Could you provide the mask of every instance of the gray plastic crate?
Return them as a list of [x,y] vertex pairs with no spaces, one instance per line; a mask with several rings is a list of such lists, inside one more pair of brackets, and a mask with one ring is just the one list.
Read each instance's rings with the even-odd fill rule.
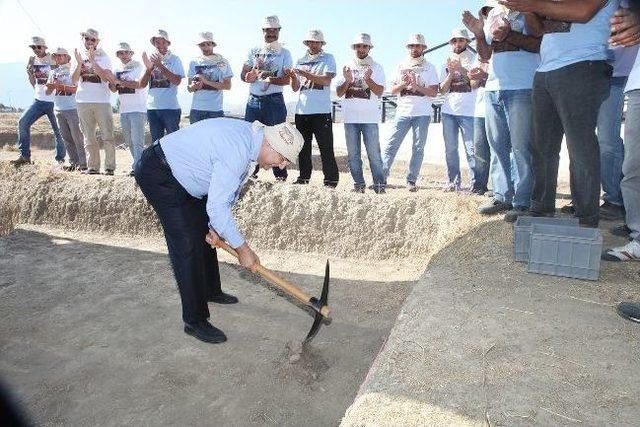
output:
[[564,226],[579,226],[579,222],[577,218],[560,218],[538,217],[532,217],[522,216],[517,218],[514,228],[514,260],[520,262],[527,262],[529,259],[530,236],[533,224]]
[[582,279],[593,280],[598,280],[599,276],[602,246],[602,237],[599,229],[584,228],[569,226],[559,226],[534,224],[530,235],[530,254],[528,268],[529,272]]

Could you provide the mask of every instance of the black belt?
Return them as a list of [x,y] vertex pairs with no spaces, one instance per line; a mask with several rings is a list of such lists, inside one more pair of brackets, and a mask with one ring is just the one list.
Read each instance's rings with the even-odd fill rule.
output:
[[170,167],[166,159],[166,157],[158,140],[152,146],[151,148],[153,152],[156,156],[162,165],[163,165],[170,169]]
[[279,96],[283,96],[283,93],[281,92],[277,92],[275,93],[274,93],[266,95],[255,95],[250,93],[250,96],[257,99],[263,99],[275,97]]

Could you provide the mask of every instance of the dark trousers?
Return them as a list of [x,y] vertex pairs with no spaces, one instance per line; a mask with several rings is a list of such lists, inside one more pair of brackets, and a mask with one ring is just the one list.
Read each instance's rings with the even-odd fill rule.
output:
[[155,110],[147,110],[147,115],[150,131],[152,141],[156,141],[166,135],[178,130],[180,121],[181,113],[181,109],[157,109]]
[[333,144],[332,121],[330,112],[325,114],[309,114],[305,115],[295,114],[295,123],[296,127],[303,137],[304,141],[303,147],[299,155],[299,181],[309,182],[312,172],[312,141],[314,134],[316,139],[320,152],[324,177],[324,184],[328,186],[334,187],[338,184],[339,178],[339,173],[334,153]]
[[589,226],[597,226],[599,221],[600,175],[600,151],[595,130],[600,106],[608,95],[612,68],[604,61],[584,61],[551,71],[536,73],[533,86],[533,100],[534,139],[531,147],[533,182],[531,210],[538,213],[555,213],[555,205],[559,158],[563,134],[565,134],[570,161],[570,186],[576,212],[581,224]]
[[[282,123],[286,121],[287,113],[286,107],[282,93],[276,93],[259,97],[250,94],[246,105],[245,116],[245,121],[253,122],[257,120],[266,125],[271,126]],[[273,168],[273,173],[276,178],[287,180],[288,174],[286,169]],[[254,175],[259,171],[259,165],[255,170]]]
[[491,160],[491,154],[490,147],[488,142],[484,118],[474,117],[474,146],[475,168],[475,180],[473,190],[485,192],[488,191],[488,184]]
[[205,241],[205,236],[208,232],[208,216],[206,210],[206,198],[198,199],[191,196],[173,176],[159,145],[154,145],[144,150],[135,170],[135,178],[146,198],[157,213],[164,231],[170,258],[182,302],[182,318],[185,323],[193,323],[206,320],[209,316],[207,301],[212,296],[221,293],[221,287],[216,250],[211,248]]

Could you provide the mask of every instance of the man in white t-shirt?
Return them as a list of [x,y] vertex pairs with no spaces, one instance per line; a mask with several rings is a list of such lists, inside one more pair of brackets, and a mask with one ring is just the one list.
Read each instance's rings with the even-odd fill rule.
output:
[[[267,125],[274,125],[285,122],[287,117],[287,110],[283,95],[284,86],[290,85],[291,77],[285,73],[285,68],[291,68],[292,64],[291,52],[282,45],[279,40],[281,29],[279,18],[275,15],[265,17],[262,26],[262,31],[264,43],[251,49],[241,71],[241,80],[250,84],[244,119],[250,122],[257,120]],[[273,168],[273,173],[278,181],[286,181],[288,174],[286,169]]]
[[157,50],[149,57],[143,52],[142,59],[147,69],[142,79],[142,86],[148,86],[147,109],[147,116],[152,141],[157,141],[165,135],[177,131],[179,127],[181,115],[181,109],[177,97],[177,89],[185,75],[181,59],[169,49],[171,42],[166,31],[160,29],[150,38],[150,42]]
[[294,91],[299,91],[299,98],[296,108],[295,123],[298,130],[303,135],[304,144],[299,156],[299,168],[300,174],[295,183],[300,184],[308,184],[312,171],[312,140],[314,135],[320,152],[325,186],[334,188],[338,185],[339,173],[335,158],[333,146],[333,123],[331,115],[332,106],[330,84],[336,73],[336,64],[333,55],[324,51],[322,47],[326,44],[322,31],[318,30],[310,30],[303,44],[308,47],[306,54],[296,62],[295,68],[291,70],[285,70],[291,77],[291,86]]
[[231,79],[233,75],[229,62],[221,55],[212,51],[217,45],[211,32],[202,32],[198,34],[197,45],[201,51],[201,55],[190,62],[188,69],[188,91],[194,93],[190,113],[190,123],[192,124],[198,121],[211,118],[223,117],[223,90],[231,90]]
[[385,192],[385,179],[380,148],[378,123],[381,117],[381,99],[385,84],[384,69],[369,56],[372,46],[370,34],[361,33],[355,36],[351,46],[354,52],[354,56],[342,70],[342,76],[337,83],[336,93],[340,98],[344,97],[341,103],[350,172],[354,181],[354,192],[364,193],[366,186],[362,167],[361,150],[361,135],[366,149],[372,174],[374,191],[379,194]]
[[426,143],[429,125],[431,121],[432,107],[432,98],[437,95],[439,82],[438,75],[433,65],[424,59],[424,52],[427,47],[423,34],[412,34],[406,42],[408,54],[398,67],[391,91],[391,93],[397,95],[397,102],[396,115],[389,139],[383,155],[383,162],[385,181],[388,176],[395,157],[400,146],[411,128],[413,137],[412,153],[406,180],[409,191],[415,191],[424,155],[424,147]]
[[50,71],[56,66],[50,54],[47,53],[47,47],[44,38],[37,36],[33,36],[30,47],[35,54],[28,59],[27,72],[30,84],[35,88],[35,98],[33,103],[22,115],[19,121],[18,128],[18,148],[20,152],[18,159],[10,162],[16,167],[31,163],[30,141],[30,128],[42,115],[47,115],[52,127],[56,141],[56,155],[55,160],[59,163],[63,163],[66,154],[63,140],[58,127],[54,114],[54,95],[46,93],[46,84]]
[[71,76],[71,57],[66,49],[60,47],[51,55],[58,66],[50,73],[46,86],[47,86],[47,95],[54,94],[54,109],[59,128],[65,143],[65,147],[69,158],[69,165],[63,167],[64,170],[71,171],[77,170],[82,171],[87,168],[83,136],[80,129],[80,124],[76,106],[75,93],[78,87],[72,83]]
[[146,70],[145,66],[140,62],[132,59],[134,53],[128,43],[120,42],[116,55],[121,63],[114,68],[114,74],[117,79],[116,84],[111,84],[110,89],[118,94],[120,119],[124,142],[129,147],[133,160],[129,175],[133,176],[134,167],[143,152],[146,115],[146,106],[147,90],[145,86],[141,86],[143,76]]
[[91,174],[98,174],[100,169],[100,150],[96,136],[96,125],[99,129],[105,153],[104,174],[113,175],[116,165],[112,110],[110,101],[111,95],[108,84],[115,83],[116,79],[111,70],[112,66],[110,58],[98,45],[100,41],[98,31],[90,28],[80,34],[84,44],[84,49],[81,53],[75,50],[76,67],[72,75],[72,82],[78,86],[76,93],[77,108],[84,140],[88,169],[82,173]]
[[444,191],[459,191],[461,187],[460,163],[458,149],[458,134],[462,134],[469,170],[469,188],[472,189],[475,180],[474,135],[474,115],[476,99],[476,91],[471,88],[468,72],[475,62],[477,56],[468,49],[470,37],[466,29],[453,29],[449,43],[453,52],[447,60],[446,64],[442,67],[441,75],[440,92],[446,96],[442,108],[442,123],[446,154],[446,159],[449,181]]

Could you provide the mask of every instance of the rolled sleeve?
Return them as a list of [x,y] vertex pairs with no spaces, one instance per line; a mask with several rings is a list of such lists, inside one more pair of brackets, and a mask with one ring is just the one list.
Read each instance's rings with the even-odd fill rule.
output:
[[245,240],[238,229],[232,214],[232,206],[235,200],[235,195],[240,185],[240,180],[238,174],[232,172],[228,166],[221,162],[214,162],[213,169],[208,195],[207,206],[206,206],[209,219],[209,227],[212,229],[234,248],[238,248],[244,244]]

